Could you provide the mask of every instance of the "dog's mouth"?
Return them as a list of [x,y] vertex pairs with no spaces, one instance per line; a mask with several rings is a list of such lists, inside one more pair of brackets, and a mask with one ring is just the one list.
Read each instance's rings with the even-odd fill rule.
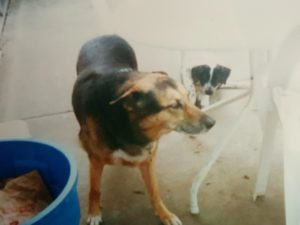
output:
[[177,127],[176,126],[175,131],[182,133],[193,134],[195,134],[204,133],[208,131],[208,129],[204,126],[198,126],[198,127],[187,125],[182,125]]
[[210,117],[206,116],[205,117],[201,119],[198,123],[192,123],[188,121],[185,121],[177,126],[175,129],[175,131],[189,134],[195,134],[204,133],[210,130],[215,124],[215,120]]

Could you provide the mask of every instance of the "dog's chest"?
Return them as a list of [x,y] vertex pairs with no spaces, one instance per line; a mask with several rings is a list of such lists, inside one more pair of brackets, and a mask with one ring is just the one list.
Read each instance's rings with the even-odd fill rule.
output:
[[144,149],[141,150],[140,154],[134,156],[130,155],[124,151],[120,149],[115,151],[114,151],[111,156],[112,160],[113,160],[114,164],[123,164],[124,162],[133,163],[139,163],[146,160],[151,155],[151,151]]

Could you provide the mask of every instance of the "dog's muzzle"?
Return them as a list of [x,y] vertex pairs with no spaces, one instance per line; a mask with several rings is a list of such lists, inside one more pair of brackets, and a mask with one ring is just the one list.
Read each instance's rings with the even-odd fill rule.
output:
[[213,93],[213,89],[211,88],[207,88],[209,89],[205,90],[205,94],[208,95],[212,95]]
[[195,134],[207,132],[210,129],[215,125],[215,120],[210,117],[206,115],[204,116],[202,116],[200,120],[197,122],[185,121],[178,125],[176,129],[176,131],[191,134]]

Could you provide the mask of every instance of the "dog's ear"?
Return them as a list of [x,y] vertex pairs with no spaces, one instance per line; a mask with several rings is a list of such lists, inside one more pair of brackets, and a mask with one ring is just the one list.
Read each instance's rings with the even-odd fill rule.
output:
[[210,66],[206,65],[201,65],[193,67],[192,66],[191,72],[191,76],[194,84],[199,84],[203,85],[208,82],[209,82],[210,78],[210,70],[211,70]]
[[124,98],[123,105],[128,111],[133,111],[131,110],[142,108],[145,103],[144,102],[144,93],[141,91],[133,90],[135,91],[132,91]]
[[110,101],[109,104],[112,105],[124,99],[128,96],[135,91],[134,88],[130,88],[127,90],[122,94],[114,100]]
[[168,76],[168,73],[164,71],[152,71],[152,73],[158,73]]
[[215,87],[222,84],[226,84],[226,82],[231,72],[231,69],[224,66],[218,65],[214,68],[211,82],[213,87],[214,85]]
[[127,91],[117,99],[111,102],[110,103],[110,104],[114,104],[117,102],[122,101],[122,103],[123,107],[129,111],[134,111],[137,115],[141,115],[141,116],[153,113],[160,112],[161,108],[153,92],[149,91],[145,92],[141,90],[137,90],[133,88],[131,88],[131,89]]

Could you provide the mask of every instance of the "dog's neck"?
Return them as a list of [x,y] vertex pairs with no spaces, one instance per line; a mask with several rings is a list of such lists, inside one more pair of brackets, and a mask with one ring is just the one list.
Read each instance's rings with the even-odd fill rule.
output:
[[128,145],[122,149],[129,155],[132,156],[136,156],[140,154],[144,151],[151,152],[151,151],[153,147],[155,142],[151,142],[145,145],[146,146],[132,145]]
[[122,127],[120,127],[120,120],[114,121],[113,123],[109,123],[107,127],[105,128],[106,132],[105,131],[106,139],[107,143],[110,148],[110,149],[115,150],[121,149],[123,150],[130,155],[135,156],[135,155],[139,155],[142,150],[146,149],[151,148],[153,141],[146,136],[137,125],[129,125],[130,122],[128,118],[124,117],[122,119],[121,117],[122,123]]

